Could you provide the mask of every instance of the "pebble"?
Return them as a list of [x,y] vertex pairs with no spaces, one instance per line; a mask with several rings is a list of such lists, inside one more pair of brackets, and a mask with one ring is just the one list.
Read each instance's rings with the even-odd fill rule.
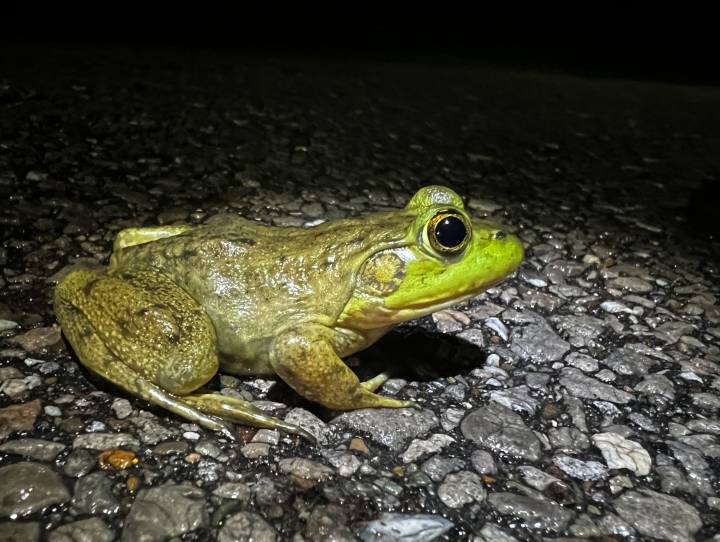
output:
[[607,477],[607,469],[601,463],[594,461],[585,461],[568,456],[556,456],[552,458],[554,464],[569,476],[587,481],[601,479]]
[[586,376],[579,370],[575,368],[567,367],[561,370],[559,381],[561,385],[565,387],[568,393],[574,397],[585,399],[598,399],[621,404],[625,404],[634,400],[634,396],[613,386],[606,384],[600,382],[594,378]]
[[384,513],[377,519],[366,523],[360,534],[360,539],[364,542],[391,542],[395,541],[410,542],[432,542],[447,533],[454,525],[451,521],[440,515],[432,514],[414,514]]
[[40,352],[54,345],[60,341],[61,335],[61,329],[57,326],[42,328],[35,328],[23,334],[14,337],[13,341],[19,344],[25,351],[33,353]]
[[461,431],[464,437],[495,452],[502,452],[514,457],[535,461],[540,458],[541,443],[533,431],[526,426],[520,416],[508,408],[497,403],[491,403],[472,412],[461,422]]
[[334,419],[331,424],[338,424],[349,427],[353,430],[369,434],[374,441],[396,451],[400,450],[408,439],[422,436],[438,425],[439,421],[436,415],[428,409],[418,410],[405,408],[397,409],[380,409],[364,409],[344,413]]
[[570,344],[566,341],[560,338],[549,326],[543,325],[530,325],[520,329],[520,331],[514,334],[511,341],[511,350],[523,359],[528,361],[547,364],[548,362],[557,361],[563,358],[570,348]]
[[40,439],[25,438],[23,439],[12,440],[0,445],[0,452],[17,454],[44,462],[50,462],[61,452],[67,447],[64,444]]
[[0,332],[9,330],[13,329],[19,325],[15,322],[9,320],[1,319],[0,320]]
[[627,348],[618,348],[601,362],[617,373],[623,375],[633,375],[637,376],[646,375],[655,365],[660,364],[658,360],[650,358],[644,355]]
[[131,435],[122,433],[90,433],[76,436],[73,442],[73,448],[80,448],[98,451],[102,451],[111,448],[127,448],[136,452],[140,450],[141,444],[138,440]]
[[227,517],[224,521],[223,525],[218,534],[217,542],[236,542],[240,541],[267,542],[275,542],[277,539],[277,531],[271,526],[258,514],[251,512],[240,512]]
[[534,530],[546,530],[554,532],[563,532],[576,514],[571,510],[551,502],[537,500],[531,497],[505,492],[498,492],[488,495],[488,503],[497,513],[514,518],[527,528]]
[[[40,523],[36,521],[32,522],[6,521],[4,522],[0,521],[0,532],[5,541],[10,542],[40,542]],[[48,539],[51,542],[66,542],[65,540],[52,539],[52,533]],[[67,542],[74,542],[72,539]]]
[[693,535],[703,526],[696,508],[675,497],[647,489],[625,493],[612,502],[617,514],[642,535],[657,539],[684,542],[691,542],[695,539]]
[[160,541],[167,540],[173,537],[178,537],[201,528],[208,527],[210,522],[205,499],[205,492],[201,489],[184,485],[166,484],[159,486],[139,491],[125,520],[121,541],[125,542],[146,541]]
[[712,412],[717,412],[720,408],[720,397],[714,394],[710,393],[691,393],[689,395],[694,405],[704,410]]
[[32,430],[36,419],[40,412],[41,405],[38,399],[21,404],[11,405],[4,408],[0,408],[0,439],[4,439],[14,431],[28,431]]
[[461,508],[465,505],[474,502],[482,502],[485,498],[486,492],[480,477],[476,474],[469,471],[462,471],[455,474],[448,474],[438,488],[437,493],[443,503],[450,508]]
[[620,277],[608,281],[607,286],[634,293],[648,293],[653,291],[653,285],[647,281],[636,277]]
[[281,460],[278,464],[280,471],[288,475],[290,480],[302,488],[307,489],[329,481],[335,476],[335,471],[331,468],[316,462],[307,459],[296,457]]
[[0,478],[3,482],[0,486],[0,518],[9,517],[13,519],[18,516],[28,515],[55,504],[59,504],[69,501],[71,497],[70,493],[59,475],[48,466],[33,462],[21,462],[0,467]]
[[413,439],[410,445],[402,455],[403,462],[407,464],[415,461],[421,457],[437,453],[446,446],[457,441],[448,435],[440,434],[435,434],[430,436],[428,440]]
[[77,479],[74,486],[72,503],[73,507],[83,514],[112,516],[119,511],[119,504],[112,491],[112,481],[105,472],[93,472]]
[[607,465],[610,469],[620,469],[625,468],[630,470],[639,476],[645,476],[649,474],[651,465],[651,459],[649,453],[638,443],[613,433],[598,433],[591,437],[593,444],[600,449],[606,461]]

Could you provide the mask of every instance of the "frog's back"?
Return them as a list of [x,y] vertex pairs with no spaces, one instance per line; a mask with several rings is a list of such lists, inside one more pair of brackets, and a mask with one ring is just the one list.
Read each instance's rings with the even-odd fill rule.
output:
[[[363,232],[363,220],[351,220],[333,223],[332,227],[320,227],[306,229],[269,227],[238,218],[226,224],[191,228],[179,234],[120,249],[112,258],[109,273],[117,275],[139,267],[154,269],[168,276],[192,296],[204,309],[216,327],[220,354],[245,359],[256,359],[279,329],[293,323],[316,319],[331,326],[351,296],[357,270],[369,247],[374,245]],[[268,367],[253,365],[246,372],[268,372]]]

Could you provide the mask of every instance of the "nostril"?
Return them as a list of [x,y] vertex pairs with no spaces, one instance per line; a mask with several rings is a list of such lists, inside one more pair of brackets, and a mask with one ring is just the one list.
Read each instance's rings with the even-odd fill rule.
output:
[[503,231],[497,231],[494,236],[495,239],[497,240],[501,240],[507,237],[507,234]]

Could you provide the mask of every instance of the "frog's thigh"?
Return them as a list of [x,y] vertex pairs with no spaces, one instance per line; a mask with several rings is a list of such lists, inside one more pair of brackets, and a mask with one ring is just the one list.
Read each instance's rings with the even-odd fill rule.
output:
[[346,410],[373,407],[417,407],[416,403],[384,397],[373,393],[373,384],[366,386],[359,382],[358,378],[337,355],[332,347],[333,330],[320,325],[310,324],[305,326],[298,326],[282,333],[274,340],[271,355],[271,362],[276,373],[302,396],[333,409]]
[[[118,278],[79,270],[70,274],[56,288],[56,308],[62,327],[78,351],[71,334],[73,327],[80,327],[77,314],[85,318],[104,346],[118,359],[139,375],[168,392],[179,395],[190,393],[208,381],[218,370],[215,330],[209,318],[202,309],[186,292],[164,275],[149,270],[121,273]],[[93,352],[79,351],[78,355],[86,366],[101,374],[103,358],[93,356]],[[66,306],[75,310],[66,311]]]
[[127,391],[151,403],[162,407],[189,420],[215,431],[221,432],[230,438],[235,438],[232,428],[220,418],[200,411],[186,404],[179,398],[149,381],[115,355],[106,345],[82,310],[77,307],[71,300],[76,298],[79,291],[82,292],[82,286],[104,276],[85,271],[78,271],[73,273],[57,287],[55,294],[55,310],[64,332],[83,364],[96,373]]

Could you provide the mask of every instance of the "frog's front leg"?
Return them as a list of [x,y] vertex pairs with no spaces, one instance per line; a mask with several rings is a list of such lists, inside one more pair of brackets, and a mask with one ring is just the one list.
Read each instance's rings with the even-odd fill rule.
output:
[[361,383],[356,376],[337,354],[336,350],[342,351],[346,338],[342,333],[322,325],[313,323],[294,326],[283,331],[274,339],[270,354],[270,360],[275,372],[301,395],[330,409],[345,410],[374,407],[386,407],[395,408],[408,407],[419,408],[417,403],[390,398],[373,393],[389,376],[384,373],[365,383]]

